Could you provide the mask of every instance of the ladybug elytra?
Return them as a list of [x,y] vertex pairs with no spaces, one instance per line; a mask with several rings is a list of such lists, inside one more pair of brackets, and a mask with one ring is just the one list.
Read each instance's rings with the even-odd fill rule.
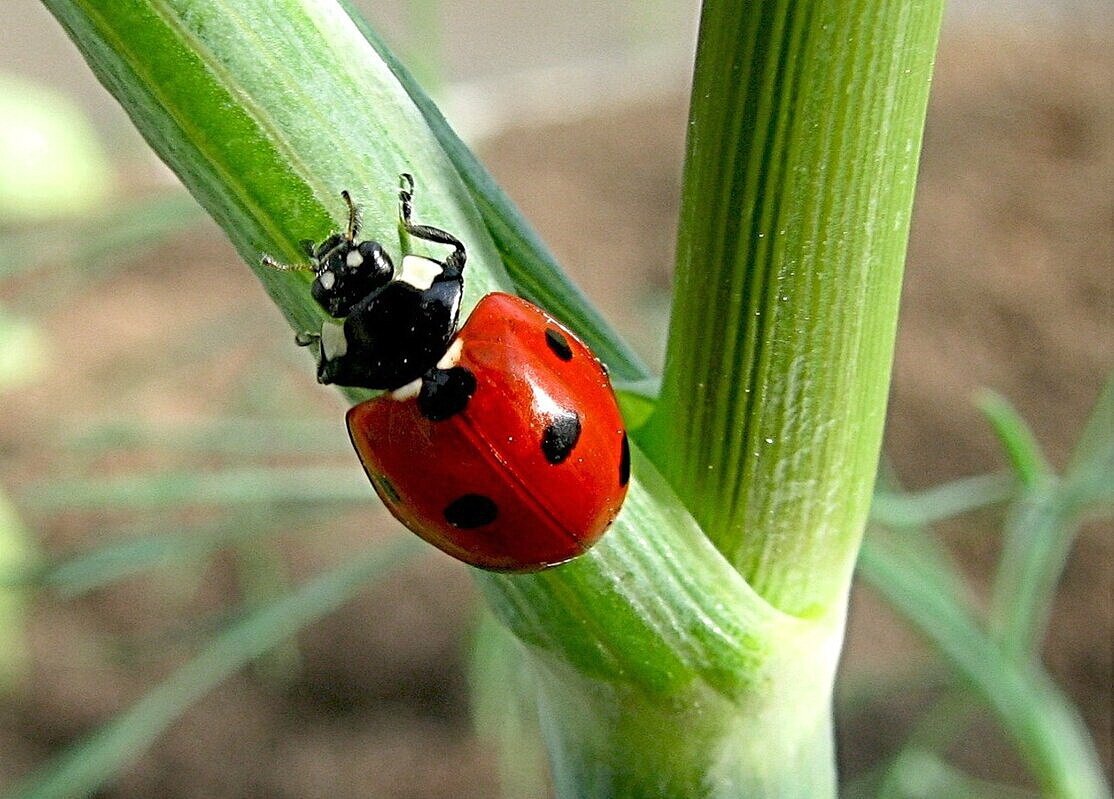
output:
[[[317,378],[320,383],[385,390],[383,394],[352,407],[346,416],[351,439],[372,485],[391,513],[413,532],[454,557],[480,568],[512,572],[534,571],[564,562],[590,549],[612,522],[624,499],[631,470],[628,437],[604,366],[573,333],[533,304],[512,295],[494,292],[482,298],[458,332],[457,328],[466,258],[464,243],[446,231],[411,222],[414,180],[404,173],[400,201],[400,224],[413,237],[454,248],[442,261],[406,254],[398,271],[384,248],[375,241],[358,241],[358,211],[347,191],[342,193],[349,210],[347,228],[317,245],[303,243],[315,275],[310,293],[329,315],[319,332],[299,333],[297,343],[317,348]],[[285,268],[264,256],[266,266]]]

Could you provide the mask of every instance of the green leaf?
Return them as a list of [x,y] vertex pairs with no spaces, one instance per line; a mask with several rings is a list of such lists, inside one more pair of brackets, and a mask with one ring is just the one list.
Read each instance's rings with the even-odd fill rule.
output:
[[678,244],[676,292],[661,398],[644,435],[648,452],[718,547],[762,596],[784,611],[799,615],[820,614],[844,601],[868,509],[877,464],[888,389],[902,272],[925,110],[942,5],[938,0],[850,0],[840,3],[708,0],[704,6],[696,65]]
[[945,762],[932,752],[914,750],[905,754],[889,775],[890,781],[878,795],[878,799],[1038,799],[1038,794],[1032,791],[973,778]]
[[[164,521],[156,525],[148,521],[135,525],[137,533],[98,545],[94,550],[35,566],[30,564],[19,570],[0,571],[0,591],[5,586],[20,586],[51,590],[64,599],[70,599],[151,569],[202,559],[222,547],[242,543],[268,533],[289,530],[292,525],[302,524],[320,514],[302,513],[286,508],[261,509],[248,506],[247,512],[235,513],[216,522],[197,525],[183,533],[160,531],[169,525]],[[151,532],[153,526],[160,532]]]
[[1110,479],[1114,471],[1114,372],[1110,372],[1087,422],[1080,436],[1064,476],[1062,489],[1068,501],[1088,511],[1095,505],[1108,512],[1114,503],[1114,480]]
[[89,796],[123,766],[132,761],[193,704],[250,661],[271,650],[309,624],[337,609],[363,588],[419,551],[418,540],[408,537],[383,547],[351,558],[346,564],[311,580],[270,605],[250,613],[221,632],[201,652],[127,710],[83,740],[62,753],[18,785],[3,794],[4,799],[66,799]]
[[36,486],[25,495],[25,502],[37,511],[126,509],[145,510],[185,506],[215,506],[277,504],[293,505],[309,503],[369,503],[374,500],[365,476],[357,469],[349,467],[307,467],[239,467],[209,472],[192,470],[166,471],[155,474],[125,475],[101,480],[77,479]]
[[986,391],[979,399],[979,407],[988,420],[1003,447],[1015,473],[1022,484],[1031,489],[1039,488],[1055,477],[1030,427],[1007,399],[997,393]]
[[116,420],[78,430],[63,430],[58,437],[70,451],[80,454],[100,455],[107,449],[159,448],[179,453],[234,456],[238,458],[290,455],[347,455],[350,447],[343,425],[334,420],[303,419],[244,418],[227,417],[182,425],[150,424],[141,422]]
[[94,275],[101,279],[126,265],[163,239],[199,225],[205,217],[197,203],[184,192],[177,191],[134,200],[123,200],[59,225],[21,229],[0,235],[0,277],[9,277],[53,263],[65,264],[77,276],[87,281]]
[[862,549],[859,568],[865,578],[936,647],[998,717],[1003,728],[1012,739],[1047,796],[1056,799],[1098,799],[1109,796],[1096,751],[1076,711],[1036,663],[1028,659],[1016,659],[981,630],[969,611],[956,601],[952,578],[930,564],[906,558],[898,541],[872,535]]
[[1036,656],[1047,625],[1056,588],[1085,513],[1109,491],[1114,469],[1114,380],[1105,387],[1085,428],[1067,474],[1059,481],[1044,474],[1015,507],[1008,518],[1003,540],[1003,549],[995,579],[991,601],[991,624],[1003,647],[1020,656]]
[[968,512],[1007,501],[1016,493],[1016,482],[1009,474],[989,474],[964,478],[918,492],[875,491],[871,508],[871,521],[884,526],[901,528],[926,526]]
[[616,395],[623,417],[628,429],[637,439],[638,435],[637,431],[648,421],[653,412],[657,397],[657,392],[660,386],[657,380],[647,380],[616,386]]

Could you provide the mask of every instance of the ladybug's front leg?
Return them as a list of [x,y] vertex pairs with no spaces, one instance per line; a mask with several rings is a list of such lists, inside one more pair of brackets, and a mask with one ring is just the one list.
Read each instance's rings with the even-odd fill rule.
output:
[[454,246],[454,251],[441,262],[442,275],[447,278],[458,278],[462,274],[466,260],[466,252],[463,243],[454,236],[443,230],[429,226],[416,224],[411,221],[413,197],[415,186],[412,176],[405,172],[399,177],[406,185],[399,191],[400,209],[400,220],[406,232],[417,238],[438,243]]
[[327,321],[323,323],[320,333],[305,331],[297,333],[295,337],[295,342],[299,347],[317,346],[316,357],[318,382],[324,384],[331,384],[337,381],[339,369],[339,360],[345,355],[346,341],[342,323]]

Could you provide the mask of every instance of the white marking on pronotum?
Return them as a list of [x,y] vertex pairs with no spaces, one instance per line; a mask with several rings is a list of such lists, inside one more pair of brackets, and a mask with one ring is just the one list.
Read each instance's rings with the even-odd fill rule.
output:
[[358,250],[354,249],[349,251],[346,257],[346,262],[348,266],[353,268],[361,266],[364,259],[361,253]]
[[452,306],[450,310],[450,319],[456,320],[458,315],[461,296],[460,292],[455,292],[453,299]]
[[336,276],[332,271],[325,271],[319,276],[319,281],[322,287],[326,290],[331,290],[335,284]]
[[458,337],[448,349],[436,365],[438,369],[448,370],[454,367],[458,364],[462,354],[463,344],[463,340]]
[[418,396],[420,392],[422,381],[420,377],[389,393],[389,395],[393,400],[400,401],[404,401]]
[[398,279],[407,283],[417,289],[423,291],[429,288],[436,277],[442,273],[442,267],[439,262],[419,256],[407,255],[402,258],[402,273]]
[[328,321],[323,323],[321,331],[321,344],[322,354],[325,360],[334,360],[345,355],[347,351],[347,341],[344,331],[343,324]]

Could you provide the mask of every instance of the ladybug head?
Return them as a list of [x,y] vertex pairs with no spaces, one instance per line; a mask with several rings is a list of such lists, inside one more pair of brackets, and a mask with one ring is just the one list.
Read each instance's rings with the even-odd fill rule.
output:
[[315,276],[311,289],[312,296],[330,315],[337,318],[347,316],[356,303],[388,284],[394,276],[394,267],[389,257],[380,244],[374,241],[365,241],[358,243],[340,234],[334,234],[314,250],[312,254]]

